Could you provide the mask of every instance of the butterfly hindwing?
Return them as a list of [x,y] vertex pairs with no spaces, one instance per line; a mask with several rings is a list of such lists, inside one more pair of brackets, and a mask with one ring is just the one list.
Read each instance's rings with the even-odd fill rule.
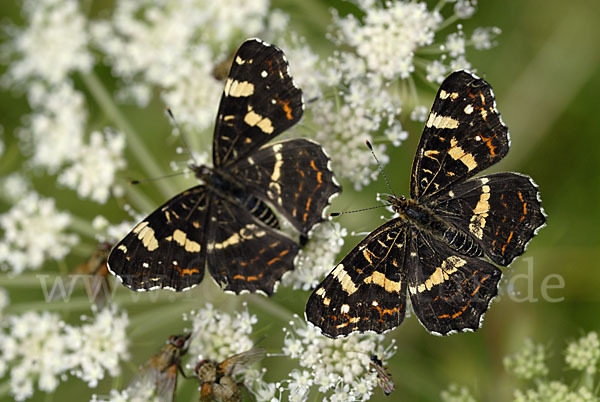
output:
[[208,240],[206,245],[208,268],[214,280],[226,290],[238,293],[245,291],[253,292],[262,291],[268,295],[272,294],[282,275],[293,268],[293,261],[300,247],[296,242],[252,215],[248,210],[224,199],[215,199],[212,209],[212,220],[207,235]]
[[256,39],[250,39],[243,43],[234,57],[221,100],[216,122],[213,143],[213,162],[216,167],[224,166],[235,162],[267,142],[299,121],[303,113],[302,91],[296,87],[288,71],[288,64],[284,54],[280,49]]
[[413,163],[411,178],[411,198],[416,199],[432,197],[437,193],[449,189],[452,185],[468,178],[494,164],[505,156],[509,148],[509,139],[508,128],[504,125],[496,108],[494,94],[489,84],[471,73],[464,71],[457,71],[448,76],[441,85],[427,120]]
[[201,282],[205,268],[205,228],[208,223],[210,194],[203,185],[190,189],[172,198],[141,222],[122,240],[112,250],[108,259],[108,268],[114,274],[128,287],[134,290],[143,291],[158,288],[168,288],[179,291],[189,288]]
[[406,306],[406,293],[407,285],[403,269],[408,231],[400,220],[393,220],[378,228],[357,245],[330,273],[309,297],[305,312],[307,320],[319,327],[324,334],[333,338],[346,335],[355,331],[373,331],[380,333],[398,326],[404,318]]
[[458,254],[440,241],[420,232],[416,232],[410,243],[410,251],[408,255],[406,269],[408,273],[408,287],[412,307],[420,322],[429,332],[440,335],[445,335],[452,332],[478,329],[491,301],[497,294],[497,285],[502,275],[500,270],[493,265],[481,259]]
[[503,266],[509,265],[515,258],[523,253],[527,244],[546,220],[541,204],[537,185],[527,176],[515,173],[503,172],[471,179],[457,185],[431,202],[432,208],[442,216],[452,222],[463,231],[469,233],[476,241],[480,243],[485,254],[494,262]]
[[330,198],[341,190],[329,168],[329,159],[320,145],[312,141],[304,139],[293,139],[265,146],[255,152],[251,156],[232,167],[233,174],[237,177],[241,177],[252,192],[261,198],[267,200],[276,208],[304,235],[317,223],[324,220],[322,212],[329,202]]

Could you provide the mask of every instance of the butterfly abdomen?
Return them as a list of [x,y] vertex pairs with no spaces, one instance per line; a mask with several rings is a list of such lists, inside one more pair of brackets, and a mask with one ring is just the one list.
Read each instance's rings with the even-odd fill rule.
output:
[[248,190],[232,176],[219,169],[214,169],[211,175],[202,178],[208,181],[210,189],[219,194],[222,198],[226,198],[232,203],[246,209],[259,220],[271,227],[276,229],[280,228],[277,218],[269,206],[263,201]]

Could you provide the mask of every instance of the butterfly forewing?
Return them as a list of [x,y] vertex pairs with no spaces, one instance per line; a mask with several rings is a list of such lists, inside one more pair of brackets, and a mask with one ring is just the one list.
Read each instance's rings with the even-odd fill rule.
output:
[[255,39],[245,41],[234,57],[221,100],[216,122],[213,144],[213,163],[218,167],[234,163],[250,153],[299,121],[303,113],[302,91],[295,86],[292,78],[289,74],[287,61],[282,51],[276,47]]
[[474,330],[478,329],[490,302],[497,293],[497,285],[501,277],[501,271],[493,265],[481,259],[469,257],[456,252],[445,244],[421,232],[415,232],[410,245],[410,252],[406,261],[406,269],[408,273],[408,288],[412,306],[415,314],[426,329],[432,333],[445,335],[454,331]]
[[522,254],[527,244],[546,220],[541,205],[538,188],[528,176],[507,172],[494,174],[468,180],[453,187],[451,191],[444,194],[432,201],[432,206],[436,212],[450,221],[465,232],[470,233],[481,245],[487,256],[494,262],[500,265],[507,266],[518,256]]
[[244,290],[252,292],[261,291],[269,295],[273,294],[275,286],[283,274],[293,268],[293,261],[300,247],[292,240],[280,232],[268,226],[244,209],[224,199],[216,199],[212,209],[213,221],[207,234],[211,240],[207,243],[208,263],[209,271],[216,282],[227,290],[239,293]]
[[413,163],[411,178],[411,197],[415,199],[426,198],[449,188],[454,184],[466,179],[494,164],[505,156],[509,148],[508,128],[504,125],[496,108],[494,96],[491,87],[483,80],[465,71],[456,71],[445,79],[438,92],[426,123]]
[[373,331],[380,333],[398,326],[405,316],[407,283],[405,276],[404,265],[406,244],[409,233],[401,220],[393,220],[376,229],[347,255],[322,282],[309,297],[305,312],[307,320],[319,327],[324,334],[330,337],[344,336],[355,331]]
[[320,145],[305,139],[293,139],[262,147],[248,158],[235,165],[232,169],[235,176],[243,178],[253,193],[268,201],[283,214],[301,233],[306,234],[317,223],[324,220],[322,212],[329,202],[330,198],[341,190],[328,166],[329,159]]
[[114,247],[108,259],[108,267],[127,287],[140,291],[162,288],[168,288],[180,291],[200,283],[204,275],[206,254],[205,249],[205,231],[209,220],[210,192],[202,185],[188,190],[171,199],[141,222],[120,242]]

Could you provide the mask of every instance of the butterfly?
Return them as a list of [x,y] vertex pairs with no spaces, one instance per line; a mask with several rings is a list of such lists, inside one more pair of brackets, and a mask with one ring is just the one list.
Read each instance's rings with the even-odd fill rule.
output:
[[[244,41],[235,55],[223,92],[216,121],[213,143],[213,166],[191,166],[197,178],[203,183],[175,196],[142,221],[112,249],[107,266],[127,287],[139,291],[166,288],[177,291],[186,290],[202,281],[206,265],[214,280],[225,290],[237,293],[244,291],[271,294],[282,275],[293,268],[294,258],[314,225],[324,220],[323,211],[332,197],[341,190],[329,167],[329,159],[320,145],[307,139],[292,139],[265,145],[269,141],[299,121],[303,113],[302,92],[294,83],[288,71],[288,63],[281,49],[256,39]],[[280,232],[279,220],[273,209],[289,221],[300,234],[299,243]]]
[[385,395],[388,396],[394,389],[394,384],[391,376],[389,372],[388,373],[388,368],[384,366],[382,361],[378,357],[376,354],[371,354],[370,361],[369,365],[371,370],[374,370],[377,376],[378,383]]
[[387,199],[397,216],[374,230],[345,257],[318,286],[307,300],[305,318],[329,337],[345,336],[355,331],[372,331],[380,333],[397,327],[404,319],[408,294],[416,317],[430,333],[440,335],[478,329],[491,301],[496,294],[501,272],[494,264],[507,266],[524,251],[527,244],[546,220],[537,186],[529,176],[505,172],[476,177],[472,177],[502,159],[509,150],[509,133],[496,108],[493,91],[486,81],[467,71],[458,71],[449,75],[442,83],[430,112],[414,158],[410,180],[410,199],[389,195]]
[[148,387],[152,389],[161,401],[173,401],[176,388],[178,372],[183,373],[181,366],[181,357],[187,353],[191,334],[185,335],[176,335],[170,336],[167,342],[159,352],[151,357],[141,368],[139,372],[132,380],[128,387],[133,392],[145,392]]
[[244,384],[236,382],[235,377],[241,370],[265,357],[265,350],[261,348],[254,348],[245,352],[232,356],[217,364],[214,360],[203,360],[196,365],[195,372],[201,385],[201,401],[206,402],[212,401],[233,402],[237,402],[242,400],[242,394],[240,388]]

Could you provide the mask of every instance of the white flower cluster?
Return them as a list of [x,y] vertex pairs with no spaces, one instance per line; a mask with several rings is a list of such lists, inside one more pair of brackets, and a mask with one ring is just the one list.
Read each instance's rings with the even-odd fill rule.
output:
[[111,187],[115,180],[117,170],[124,168],[126,164],[122,154],[125,146],[125,136],[121,133],[115,133],[108,131],[101,133],[96,131],[91,133],[89,143],[73,149],[74,163],[61,172],[57,181],[69,188],[76,189],[79,197],[88,198],[100,203],[105,203],[111,193]]
[[[338,179],[350,179],[357,191],[367,184],[377,175],[376,163],[365,144],[365,140],[373,141],[373,135],[380,127],[377,121],[377,114],[373,114],[366,108],[353,108],[348,104],[339,105],[333,100],[318,100],[313,108],[312,117],[313,122],[318,128],[313,137],[327,149],[336,151],[329,152],[333,169]],[[386,148],[385,144],[373,144],[374,149],[380,159],[381,163],[385,165],[389,159],[385,152]]]
[[[79,327],[67,327],[65,333],[69,350],[73,351],[69,364],[71,373],[84,381],[91,387],[96,387],[98,382],[103,379],[106,373],[112,377],[119,375],[120,371],[119,362],[129,358],[128,349],[128,338],[126,332],[129,321],[126,311],[120,312],[112,305],[99,310],[93,317],[94,321],[88,322]],[[90,321],[88,317],[84,317],[84,321]]]
[[92,66],[93,58],[87,47],[89,36],[87,29],[87,21],[79,8],[80,2],[76,0],[24,0],[22,8],[24,19],[28,22],[25,29],[12,28],[15,39],[11,44],[9,50],[16,53],[17,59],[10,65],[5,78],[14,82],[22,82],[32,80],[40,80],[50,85],[61,83],[73,71],[88,71]]
[[529,389],[525,391],[515,390],[513,402],[599,402],[600,398],[596,396],[586,387],[582,386],[575,390],[570,390],[569,386],[559,381],[541,381],[536,386],[536,388]]
[[283,277],[282,286],[291,286],[295,289],[309,290],[315,288],[323,277],[325,273],[329,272],[335,264],[337,256],[343,245],[347,230],[341,226],[338,222],[324,222],[314,228],[311,234],[309,242],[301,249],[295,260],[294,270]]
[[364,17],[360,20],[351,14],[343,18],[336,18],[336,22],[339,28],[337,39],[342,43],[352,46],[368,70],[389,80],[396,78],[406,79],[415,69],[413,59],[417,48],[433,44],[435,33],[443,18],[438,11],[428,11],[425,3],[417,2],[397,1],[395,2],[386,2],[381,7],[373,6],[362,9],[365,13]]
[[[96,22],[92,30],[95,43],[107,57],[115,75],[121,78],[127,86],[123,90],[126,96],[136,101],[138,105],[146,105],[155,87],[161,88],[163,100],[175,111],[179,122],[199,130],[206,128],[213,124],[223,84],[212,77],[211,73],[217,61],[230,51],[229,46],[245,37],[255,35],[264,29],[269,4],[267,0],[252,1],[232,0],[217,2],[206,0],[175,0],[158,4],[154,0],[132,1],[117,1],[116,8],[110,20]],[[212,48],[209,43],[216,44]]]
[[[44,0],[40,1],[24,0],[22,10],[26,24],[25,28],[10,27],[12,39],[4,50],[15,59],[3,78],[3,84],[10,87],[25,88],[32,111],[24,120],[24,126],[17,130],[25,155],[29,156],[28,165],[45,169],[49,174],[59,173],[59,182],[77,190],[80,196],[90,198],[98,202],[104,202],[114,181],[115,171],[125,166],[121,155],[124,147],[123,139],[118,136],[107,136],[107,145],[99,144],[98,133],[91,133],[88,144],[85,137],[88,114],[84,94],[75,88],[70,76],[75,72],[88,73],[91,69],[94,60],[88,47],[90,39],[88,22],[79,8],[80,3],[74,0]],[[69,165],[65,171],[59,172],[65,165]]]
[[450,384],[447,390],[442,391],[440,395],[441,402],[476,402],[476,400],[471,394],[468,388],[464,386],[460,387],[456,384]]
[[77,235],[64,233],[71,220],[70,215],[65,212],[61,212],[56,209],[54,199],[41,197],[35,193],[29,193],[17,202],[11,209],[0,216],[0,230],[3,234],[0,240],[0,270],[9,271],[14,274],[19,274],[28,269],[39,269],[46,259],[60,260],[68,254],[72,246],[77,243]]
[[574,342],[570,342],[566,350],[565,360],[569,367],[573,369],[586,372],[591,375],[595,374],[597,370],[597,365],[600,358],[600,341],[596,332],[590,332],[585,336]]
[[257,321],[256,315],[250,315],[245,306],[242,312],[236,312],[232,315],[216,310],[212,304],[208,303],[202,308],[184,315],[184,320],[192,323],[192,334],[188,354],[196,357],[189,360],[189,369],[193,369],[197,362],[206,359],[221,361],[235,354],[249,351],[255,344],[250,337],[253,329],[252,327]]
[[24,152],[32,157],[28,160],[32,166],[46,169],[51,175],[55,173],[64,165],[74,161],[74,152],[80,149],[84,141],[85,126],[87,121],[87,110],[83,94],[75,89],[70,81],[64,81],[50,89],[48,89],[41,85],[32,85],[29,89],[29,104],[35,111],[27,117],[27,125],[19,130],[19,135],[24,145]]
[[290,374],[288,379],[283,381],[282,389],[290,394],[286,396],[290,401],[303,401],[309,399],[309,394],[312,388],[316,388],[324,396],[323,401],[347,401],[368,400],[371,396],[378,383],[376,373],[370,370],[369,364],[371,355],[376,354],[384,363],[396,352],[393,343],[387,347],[383,347],[384,336],[373,334],[355,334],[346,338],[332,339],[322,336],[316,328],[297,317],[290,323],[291,329],[284,328],[285,336],[283,351],[284,355],[297,361],[302,370],[293,370]]
[[110,390],[109,395],[101,395],[93,394],[89,402],[163,402],[155,395],[155,391],[152,386],[149,386],[143,382],[140,386],[127,387],[126,389],[120,391],[114,389]]
[[9,370],[10,391],[15,400],[25,400],[33,395],[35,383],[40,391],[51,392],[55,390],[61,380],[65,379],[65,374],[70,372],[86,381],[90,387],[94,387],[107,371],[112,377],[120,374],[119,361],[128,358],[127,349],[127,339],[125,331],[129,321],[125,312],[119,313],[114,307],[104,309],[95,315],[94,322],[77,327],[65,323],[58,315],[47,312],[27,312],[19,316],[15,315],[4,318],[0,335],[0,376],[4,378]]
[[524,344],[521,350],[513,355],[507,356],[504,359],[504,364],[505,368],[519,378],[528,379],[547,375],[549,370],[546,364],[547,353],[545,348],[543,345],[534,343],[530,338],[524,340]]

